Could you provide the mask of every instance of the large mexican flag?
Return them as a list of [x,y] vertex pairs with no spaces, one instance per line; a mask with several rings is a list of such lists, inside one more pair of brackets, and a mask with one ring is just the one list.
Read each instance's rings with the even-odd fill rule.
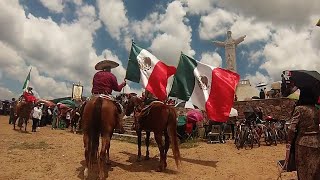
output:
[[229,119],[229,114],[233,105],[236,87],[240,78],[238,74],[231,71],[220,68],[210,66],[202,63],[193,59],[184,54],[181,54],[180,59],[169,96],[176,97],[182,100],[188,101],[191,100],[193,104],[197,106],[202,110],[206,110],[209,119],[215,121],[221,122],[225,122]]
[[22,88],[23,91],[26,91],[29,85],[30,81],[30,76],[32,75],[30,75],[32,68],[30,68],[30,70],[26,78]]
[[167,65],[161,61],[156,57],[146,50],[138,46],[133,42],[132,43],[131,52],[130,52],[128,64],[125,78],[131,81],[139,83],[147,90],[155,96],[160,100],[165,100],[167,97],[167,93],[166,89],[168,82],[168,78],[176,72],[176,68],[172,66]]

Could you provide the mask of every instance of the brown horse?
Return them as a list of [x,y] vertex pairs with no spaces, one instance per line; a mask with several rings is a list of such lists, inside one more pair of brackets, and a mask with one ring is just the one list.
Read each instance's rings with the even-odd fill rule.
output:
[[[147,160],[149,157],[149,151],[148,149],[150,132],[154,132],[154,136],[158,146],[160,153],[160,162],[158,167],[158,171],[163,171],[167,166],[166,160],[167,158],[167,154],[170,144],[171,139],[172,145],[172,149],[175,161],[178,168],[181,160],[180,153],[178,145],[177,136],[177,119],[176,121],[177,115],[174,107],[166,105],[161,102],[152,102],[150,106],[147,110],[141,110],[143,103],[141,99],[135,96],[134,96],[129,99],[126,109],[126,115],[129,116],[134,111],[135,127],[138,138],[138,160],[142,159],[141,158],[141,140],[142,130],[145,130],[147,133],[146,143],[147,147],[146,158]],[[164,133],[165,139],[165,143],[163,146],[162,137]]]
[[28,121],[30,117],[30,115],[32,111],[34,106],[32,102],[19,101],[15,107],[14,108],[14,114],[13,125],[15,130],[15,128],[17,119],[19,119],[18,124],[18,125],[20,128],[21,131],[23,123],[25,124],[25,132],[26,132]]
[[[114,102],[110,100],[97,96],[88,101],[84,107],[82,117],[83,139],[85,151],[86,166],[84,172],[84,177],[88,179],[89,169],[91,170],[93,166],[93,162],[98,159],[99,173],[99,178],[103,180],[105,176],[104,172],[104,168],[105,162],[110,165],[109,156],[109,151],[111,138],[114,130],[118,123],[123,123],[119,119],[119,115],[118,110]],[[98,156],[99,140],[100,135],[102,139],[100,154]]]

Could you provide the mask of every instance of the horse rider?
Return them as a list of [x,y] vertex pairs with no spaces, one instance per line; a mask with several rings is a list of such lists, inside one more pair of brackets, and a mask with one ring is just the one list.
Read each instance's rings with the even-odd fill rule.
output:
[[32,87],[28,87],[26,91],[25,90],[21,96],[20,96],[19,100],[21,101],[23,100],[27,103],[31,102],[33,105],[36,101],[36,96],[35,98],[33,91],[32,93],[33,88]]
[[144,97],[144,102],[145,106],[152,104],[151,103],[151,102],[156,101],[158,101],[158,99],[151,93],[147,90],[145,90]]
[[[92,94],[95,95],[102,94],[107,95],[111,95],[112,91],[115,91],[120,92],[126,84],[126,83],[125,79],[120,85],[118,84],[116,76],[111,72],[111,69],[118,67],[120,65],[118,63],[111,60],[104,60],[102,61],[101,61],[95,65],[95,69],[100,71],[94,74],[93,81]],[[117,106],[119,110],[119,104],[115,103]],[[118,129],[122,129],[124,128],[120,127],[118,127]],[[119,125],[120,126],[120,122]]]

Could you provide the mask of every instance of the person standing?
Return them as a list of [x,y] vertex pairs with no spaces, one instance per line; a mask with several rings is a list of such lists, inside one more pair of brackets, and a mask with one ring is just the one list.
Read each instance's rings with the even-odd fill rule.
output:
[[265,91],[264,93],[263,89],[261,89],[259,94],[260,98],[261,99],[265,99]]
[[15,98],[12,98],[12,102],[10,104],[10,111],[9,124],[13,124],[15,114],[14,109],[16,105],[16,103]]
[[40,119],[41,119],[42,115],[42,109],[40,104],[36,105],[38,106],[35,106],[32,112],[32,118],[33,122],[32,127],[32,132],[36,132],[36,129]]
[[284,168],[286,171],[295,161],[295,166],[297,171],[298,179],[301,180],[320,180],[320,141],[319,120],[319,116],[320,112],[316,109],[315,105],[317,102],[317,98],[310,89],[300,89],[300,96],[296,106],[293,113],[288,130],[288,140],[289,142],[286,147],[287,148],[285,161]]

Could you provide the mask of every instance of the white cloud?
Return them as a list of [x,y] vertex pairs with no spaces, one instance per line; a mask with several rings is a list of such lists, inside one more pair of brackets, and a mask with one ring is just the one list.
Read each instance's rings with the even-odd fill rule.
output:
[[[320,54],[319,49],[315,48],[312,43],[314,39],[311,39],[313,33],[307,30],[302,31],[298,32],[292,29],[285,29],[278,29],[276,33],[275,32],[272,38],[272,41],[266,45],[263,52],[266,59],[266,61],[262,64],[261,68],[266,70],[270,76],[276,80],[280,79],[281,72],[284,70],[300,69],[311,70],[320,70],[320,64],[319,60],[320,58]],[[315,28],[311,31],[319,31]]]
[[[293,26],[298,29],[305,26],[310,26],[310,18],[314,15],[320,15],[320,1],[318,0],[299,1],[285,0],[273,0],[265,1],[239,0],[236,1],[232,0],[225,0],[223,1],[213,0],[217,6],[221,7],[229,11],[231,11],[246,17],[256,17],[260,21],[267,22],[271,22],[275,25],[279,25],[285,27],[289,27]],[[316,21],[311,25],[311,27],[315,25]]]
[[6,88],[2,87],[0,87],[0,99],[3,100],[3,99],[10,100],[14,97],[14,98],[18,98],[17,97],[13,92]]
[[261,74],[263,73],[257,72],[255,72],[257,73],[253,75],[249,75],[247,74],[244,79],[249,79],[252,86],[255,87],[260,83],[265,83],[270,85],[273,81],[273,79],[268,76]]
[[181,0],[183,3],[187,4],[188,10],[191,14],[203,14],[208,12],[213,9],[213,1],[211,0]]
[[[35,88],[39,93],[41,97],[59,97],[71,95],[71,83],[80,81],[86,87],[91,85],[92,77],[94,73],[94,64],[100,60],[96,54],[93,45],[93,37],[95,32],[101,25],[99,20],[96,20],[96,14],[93,6],[85,5],[81,7],[77,7],[76,15],[78,15],[78,20],[75,20],[71,23],[64,23],[58,24],[50,18],[47,19],[35,17],[31,14],[26,15],[22,7],[17,1],[12,1],[5,3],[0,1],[0,22],[10,24],[9,28],[2,29],[0,33],[0,68],[4,73],[7,78],[23,82],[29,68],[29,65],[33,67],[31,80]],[[85,88],[87,95],[92,88]],[[6,18],[15,24],[14,26],[9,23]]]
[[99,11],[99,17],[106,27],[107,31],[109,32],[110,36],[118,40],[120,40],[121,32],[123,32],[128,24],[128,20],[126,16],[126,10],[124,4],[122,0],[97,0],[97,4]]
[[222,65],[222,59],[220,55],[218,53],[214,52],[204,52],[206,53],[202,53],[201,57],[200,62],[202,62],[206,64],[210,65],[214,67],[221,67]]
[[230,29],[229,28],[234,22],[237,17],[236,15],[225,10],[221,9],[216,9],[209,14],[205,16],[201,16],[200,20],[199,33],[201,39],[209,40],[221,35],[226,34],[226,31]]
[[44,6],[50,10],[51,12],[56,13],[62,13],[63,11],[64,5],[64,1],[62,0],[40,0],[40,1],[42,4]]
[[200,21],[199,32],[200,38],[206,40],[211,40],[221,35],[225,35],[228,30],[231,30],[234,40],[240,36],[247,35],[244,42],[240,44],[247,44],[258,41],[265,41],[269,39],[271,35],[271,27],[270,23],[263,23],[256,21],[254,17],[245,18],[234,13],[221,9],[214,9],[210,14],[201,17]]
[[153,37],[154,39],[155,32],[157,31],[159,22],[160,21],[159,18],[160,18],[158,13],[156,12],[152,12],[154,13],[149,14],[146,18],[141,21],[134,21],[130,23],[130,31],[135,35],[138,40],[146,41],[150,41]]
[[165,14],[160,14],[160,23],[158,27],[160,32],[153,40],[150,48],[155,55],[169,65],[173,65],[177,66],[179,58],[181,51],[190,56],[194,56],[195,52],[191,47],[190,43],[191,43],[192,30],[190,26],[186,25],[188,20],[186,17],[186,11],[178,0],[168,4]]

